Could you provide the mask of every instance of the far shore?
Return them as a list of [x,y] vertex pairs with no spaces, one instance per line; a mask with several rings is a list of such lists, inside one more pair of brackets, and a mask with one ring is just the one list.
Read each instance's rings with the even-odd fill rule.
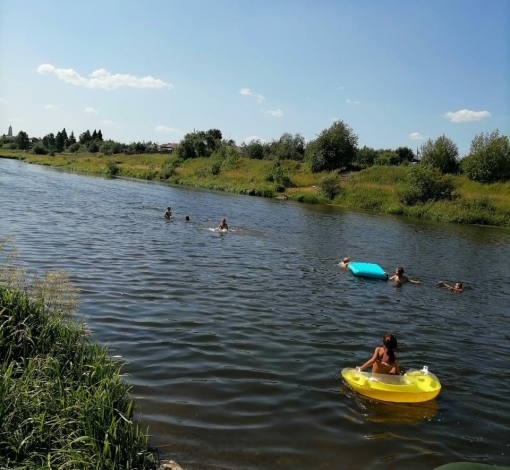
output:
[[[455,198],[451,200],[433,201],[412,205],[404,205],[399,199],[411,165],[387,166],[374,166],[361,171],[312,173],[307,164],[291,160],[280,161],[276,169],[286,176],[286,185],[275,182],[275,162],[271,160],[255,160],[241,157],[235,165],[222,167],[220,171],[214,171],[212,159],[204,158],[189,159],[183,162],[168,154],[110,155],[85,153],[81,154],[61,153],[54,156],[37,155],[17,150],[1,149],[0,158],[18,159],[28,163],[55,167],[67,171],[95,175],[106,175],[164,182],[171,184],[190,186],[262,197],[278,197],[295,201],[319,204],[332,204],[347,208],[421,218],[436,221],[510,228],[510,182],[503,183],[483,184],[471,181],[466,176],[452,176],[455,187]],[[332,175],[336,180],[336,191],[328,195],[321,187],[321,180]]]

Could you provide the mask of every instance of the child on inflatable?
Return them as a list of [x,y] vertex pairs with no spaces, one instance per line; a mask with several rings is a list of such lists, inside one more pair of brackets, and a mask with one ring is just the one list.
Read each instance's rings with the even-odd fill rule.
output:
[[396,337],[392,334],[388,333],[383,336],[383,346],[376,348],[371,359],[361,366],[356,368],[358,370],[362,370],[371,365],[372,365],[372,373],[384,374],[399,375],[400,373],[398,358],[396,354],[398,351],[398,346]]

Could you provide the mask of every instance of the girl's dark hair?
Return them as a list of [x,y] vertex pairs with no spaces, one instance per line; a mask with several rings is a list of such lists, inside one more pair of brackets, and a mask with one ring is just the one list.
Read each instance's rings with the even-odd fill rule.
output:
[[395,359],[395,351],[398,352],[398,347],[397,340],[396,336],[390,333],[386,333],[383,338],[383,342],[384,346],[386,346],[388,354],[388,355],[393,363]]

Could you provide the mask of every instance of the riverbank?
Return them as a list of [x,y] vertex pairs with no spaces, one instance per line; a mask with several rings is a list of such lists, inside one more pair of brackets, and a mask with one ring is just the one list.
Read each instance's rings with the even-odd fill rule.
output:
[[[84,323],[76,323],[73,313],[76,306],[76,292],[63,273],[50,273],[43,279],[27,285],[25,273],[0,264],[0,312],[2,319],[0,334],[0,437],[0,465],[1,469],[16,468],[49,468],[156,469],[157,458],[148,447],[148,435],[135,420],[135,403],[129,392],[130,388],[122,379],[122,364],[110,358],[107,351],[90,341]],[[4,255],[0,241],[0,255]]]
[[36,155],[14,150],[0,150],[0,158],[12,158],[35,164],[55,167],[68,171],[99,175],[120,176],[160,181],[174,184],[267,197],[284,196],[293,201],[337,205],[349,208],[428,219],[436,221],[510,227],[510,183],[481,184],[470,180],[464,176],[453,176],[452,180],[455,190],[452,200],[433,201],[412,205],[402,204],[400,196],[406,187],[408,174],[413,166],[377,166],[347,174],[331,173],[335,176],[337,188],[334,195],[328,195],[321,191],[321,182],[327,173],[312,173],[307,164],[289,160],[277,164],[273,161],[249,159],[241,156],[233,161],[226,160],[219,162],[212,159],[198,158],[182,162],[169,155],[153,154],[131,155],[74,154]]

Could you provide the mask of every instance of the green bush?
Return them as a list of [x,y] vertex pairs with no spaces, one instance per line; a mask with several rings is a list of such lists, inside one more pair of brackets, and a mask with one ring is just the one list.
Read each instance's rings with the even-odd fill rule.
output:
[[33,147],[33,153],[36,155],[46,155],[48,154],[48,150],[40,144],[38,144]]
[[326,197],[330,200],[333,200],[338,193],[340,188],[337,176],[334,174],[326,174],[320,181],[318,185],[319,191]]
[[88,145],[87,150],[91,153],[96,153],[99,151],[99,147],[96,141],[93,141]]
[[78,143],[73,143],[68,147],[68,151],[72,153],[75,153],[79,151],[80,149],[80,144]]
[[454,188],[453,182],[451,177],[443,175],[439,169],[429,166],[417,165],[412,167],[408,174],[407,186],[400,194],[400,201],[405,204],[410,205],[414,205],[418,203],[424,203],[430,201],[437,201],[447,199],[452,199]]
[[117,165],[113,160],[109,160],[106,164],[106,174],[110,176],[114,176],[118,174],[120,171],[119,167]]
[[500,136],[498,129],[490,134],[485,135],[482,133],[476,136],[471,143],[470,154],[462,160],[461,166],[466,175],[471,179],[483,183],[490,183],[498,181],[505,181],[510,179],[510,148],[508,136]]

